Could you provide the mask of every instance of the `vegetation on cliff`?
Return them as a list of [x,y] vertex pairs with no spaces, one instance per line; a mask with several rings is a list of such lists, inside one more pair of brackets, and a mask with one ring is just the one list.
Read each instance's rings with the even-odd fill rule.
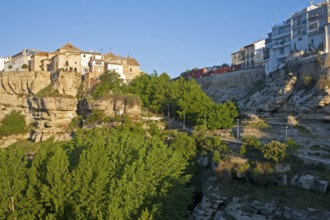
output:
[[4,117],[1,123],[0,128],[0,138],[6,136],[22,134],[29,132],[29,128],[26,124],[26,122],[25,118],[20,112],[16,111],[12,111],[12,112]]

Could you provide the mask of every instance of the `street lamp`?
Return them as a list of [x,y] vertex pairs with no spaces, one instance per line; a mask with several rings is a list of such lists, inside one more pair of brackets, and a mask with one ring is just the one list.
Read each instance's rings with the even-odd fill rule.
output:
[[239,140],[239,119],[237,119],[237,140]]
[[288,126],[286,125],[285,127],[286,131],[285,136],[286,134],[285,138],[286,144],[288,140]]

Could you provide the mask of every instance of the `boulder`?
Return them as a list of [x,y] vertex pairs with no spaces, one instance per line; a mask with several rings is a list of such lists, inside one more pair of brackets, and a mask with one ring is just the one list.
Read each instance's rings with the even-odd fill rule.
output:
[[278,173],[282,174],[290,171],[291,169],[290,164],[276,164],[275,169],[276,173]]
[[328,190],[329,183],[328,181],[316,180],[315,188],[319,191],[323,193],[326,193]]
[[288,116],[287,122],[289,125],[294,126],[298,125],[298,123],[297,119],[293,116],[289,115],[291,116]]
[[304,175],[306,176],[301,176],[298,180],[297,185],[299,188],[309,190],[313,188],[314,188],[315,181],[315,177],[311,175]]

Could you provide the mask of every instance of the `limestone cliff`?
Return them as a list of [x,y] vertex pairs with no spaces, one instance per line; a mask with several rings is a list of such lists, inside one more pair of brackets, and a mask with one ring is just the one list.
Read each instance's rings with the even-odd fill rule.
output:
[[316,56],[304,59],[289,61],[286,66],[273,73],[266,77],[263,69],[254,69],[242,70],[237,72],[220,75],[216,77],[210,77],[197,80],[204,92],[217,102],[222,102],[228,100],[235,100],[240,109],[250,112],[279,112],[297,115],[302,119],[313,119],[330,121],[330,56]]
[[92,109],[95,109],[103,111],[107,116],[112,116],[116,114],[126,114],[132,116],[136,116],[140,115],[141,111],[141,105],[140,100],[138,97],[132,96],[108,96],[110,97],[95,100],[86,98],[79,101],[78,107],[78,111],[79,115],[82,115],[85,119],[88,115],[88,114],[92,112]]
[[265,87],[249,97],[244,107],[245,109],[266,112],[285,112],[298,114],[300,119],[315,119],[319,120],[330,121],[330,55],[324,58],[320,57],[317,59],[313,58],[303,61],[294,61],[288,62],[285,68],[271,74]]
[[14,110],[22,112],[26,118],[27,123],[35,125],[33,131],[30,135],[30,138],[35,141],[41,141],[55,135],[63,133],[70,122],[72,118],[76,116],[77,104],[77,99],[75,98],[80,81],[80,76],[76,73],[60,72],[52,74],[49,72],[20,72],[18,73],[12,72],[0,74],[0,122],[3,117]]
[[102,110],[108,116],[113,116],[117,113],[122,113],[132,115],[139,115],[141,110],[140,100],[136,96],[128,95],[119,96],[118,95],[98,100],[94,100],[90,98],[79,100],[77,98],[81,84],[81,78],[80,74],[72,72],[66,72],[60,71],[55,73],[45,72],[21,72],[17,73],[13,72],[4,73],[0,73],[0,125],[4,116],[14,111],[20,111],[25,116],[27,123],[33,125],[33,130],[30,135],[22,135],[15,137],[8,137],[0,142],[0,147],[15,142],[11,139],[24,139],[28,136],[35,141],[43,141],[53,136],[57,139],[66,139],[71,138],[67,132],[67,128],[73,118],[77,116],[77,112],[85,118],[95,109]]

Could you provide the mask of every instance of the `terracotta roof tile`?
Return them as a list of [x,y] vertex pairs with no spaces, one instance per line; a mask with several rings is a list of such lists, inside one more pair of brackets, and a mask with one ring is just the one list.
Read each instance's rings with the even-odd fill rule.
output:
[[137,59],[131,58],[126,58],[127,62],[127,65],[134,66],[140,66],[140,64],[135,60]]

